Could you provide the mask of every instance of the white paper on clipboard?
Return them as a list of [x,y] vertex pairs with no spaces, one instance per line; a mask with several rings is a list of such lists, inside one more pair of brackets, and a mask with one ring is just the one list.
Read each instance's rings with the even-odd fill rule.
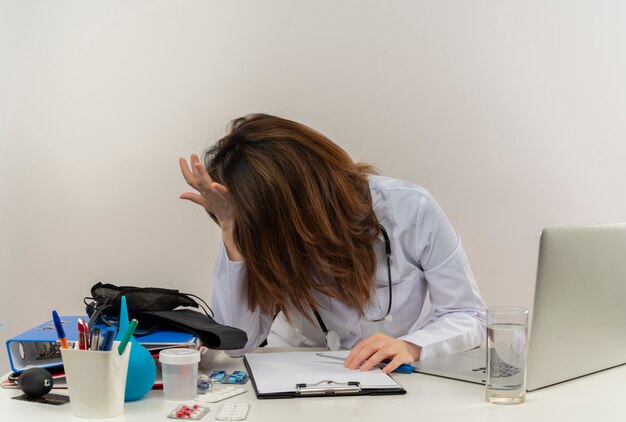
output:
[[[336,383],[345,384],[357,381],[362,389],[391,390],[403,388],[394,379],[377,368],[367,371],[353,370],[344,367],[342,361],[318,356],[316,352],[279,352],[275,353],[247,353],[245,357],[259,394],[296,393],[298,384],[316,384],[323,381],[332,381]],[[348,355],[349,351],[332,352],[333,355],[344,358]]]

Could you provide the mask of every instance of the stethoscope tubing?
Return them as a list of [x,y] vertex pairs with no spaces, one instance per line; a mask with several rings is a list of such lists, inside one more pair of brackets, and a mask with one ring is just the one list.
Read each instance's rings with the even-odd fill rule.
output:
[[[388,306],[386,312],[381,318],[371,319],[364,313],[363,318],[370,322],[380,322],[388,319],[391,311],[393,298],[392,291],[391,264],[391,249],[390,240],[387,232],[383,225],[379,224],[385,243],[385,249],[388,280]],[[333,330],[328,330],[328,329],[317,309],[313,308],[313,312],[320,327],[325,336],[326,345],[328,349],[332,351],[339,350],[340,346],[340,336]]]

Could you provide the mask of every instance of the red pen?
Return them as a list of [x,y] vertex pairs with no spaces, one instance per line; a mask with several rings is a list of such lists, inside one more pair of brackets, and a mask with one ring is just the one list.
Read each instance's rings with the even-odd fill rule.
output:
[[87,323],[83,319],[79,318],[78,321],[78,330],[79,336],[78,340],[79,350],[89,350],[89,332]]

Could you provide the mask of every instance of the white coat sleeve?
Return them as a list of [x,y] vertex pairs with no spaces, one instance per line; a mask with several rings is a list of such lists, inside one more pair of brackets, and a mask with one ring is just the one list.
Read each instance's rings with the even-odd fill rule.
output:
[[427,284],[432,311],[432,317],[422,326],[400,338],[422,347],[420,359],[461,352],[484,344],[486,335],[485,331],[486,313],[484,304],[458,235],[439,206],[431,196],[422,198],[417,218],[416,230],[419,258]]
[[249,310],[245,280],[246,266],[244,262],[230,261],[226,253],[223,243],[221,244],[214,271],[213,286],[211,298],[211,307],[214,312],[214,318],[218,323],[238,328],[247,333],[248,341],[243,349],[226,351],[229,356],[234,357],[241,356],[245,353],[253,351],[266,339],[269,333],[273,318],[261,312],[258,308],[253,311]]

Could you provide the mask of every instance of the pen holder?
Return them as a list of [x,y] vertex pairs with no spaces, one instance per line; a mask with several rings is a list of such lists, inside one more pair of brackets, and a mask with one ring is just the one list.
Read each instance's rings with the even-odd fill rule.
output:
[[128,365],[131,347],[130,342],[120,357],[118,353],[118,342],[116,341],[111,351],[98,351],[71,349],[60,349],[67,381],[71,407],[74,416],[89,418],[103,418],[119,416],[124,413],[124,398]]

